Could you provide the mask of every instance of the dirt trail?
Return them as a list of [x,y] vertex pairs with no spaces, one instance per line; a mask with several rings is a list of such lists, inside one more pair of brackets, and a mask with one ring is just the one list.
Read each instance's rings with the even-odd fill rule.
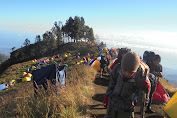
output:
[[[106,109],[104,107],[102,102],[103,102],[109,81],[109,76],[111,75],[104,75],[103,78],[100,78],[99,75],[98,73],[94,82],[94,86],[95,94],[93,97],[93,103],[90,107],[90,108],[89,112],[92,118],[103,118],[106,112]],[[152,113],[150,114],[146,113],[145,116],[145,118],[167,118],[167,116],[166,116],[164,111],[162,109],[162,105],[152,104],[151,106],[154,111],[156,111],[156,113]],[[140,118],[140,116],[139,107],[136,107],[135,110],[135,118]]]

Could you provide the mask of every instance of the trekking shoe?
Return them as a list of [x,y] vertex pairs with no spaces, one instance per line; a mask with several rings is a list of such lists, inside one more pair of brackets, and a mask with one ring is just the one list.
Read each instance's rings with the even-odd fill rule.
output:
[[146,113],[154,113],[156,112],[151,109],[152,108],[147,108]]

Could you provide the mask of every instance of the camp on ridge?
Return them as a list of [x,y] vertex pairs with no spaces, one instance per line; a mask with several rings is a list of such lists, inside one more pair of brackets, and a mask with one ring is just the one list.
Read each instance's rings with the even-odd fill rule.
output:
[[[135,52],[130,51],[132,49],[121,47],[107,49],[105,42],[99,42],[95,37],[92,28],[86,25],[83,17],[74,16],[74,18],[70,17],[65,24],[61,28],[60,23],[56,22],[50,31],[46,31],[42,36],[38,35],[36,37],[36,41],[33,45],[29,43],[29,39],[25,39],[25,46],[13,51],[10,58],[0,65],[1,74],[0,79],[1,110],[0,113],[2,117],[30,117],[32,116],[37,117],[42,116],[51,117],[55,116],[60,117],[88,117],[100,117],[107,114],[109,106],[108,102],[113,105],[113,109],[123,109],[115,103],[118,101],[111,90],[111,94],[107,95],[106,88],[109,92],[110,83],[112,82],[111,78],[116,78],[115,84],[118,80],[122,83],[122,87],[131,89],[130,85],[140,82],[135,78],[142,73],[141,77],[148,80],[141,84],[143,87],[131,94],[133,106],[130,107],[136,118],[137,117],[159,117],[170,117],[174,118],[177,117],[175,110],[177,107],[176,98],[177,100],[177,89],[166,81],[163,77],[163,75],[160,55],[145,49],[142,60]],[[125,77],[124,69],[133,69],[130,77]],[[131,62],[130,58],[138,63],[129,68],[127,64]],[[80,33],[82,28],[87,33]],[[115,85],[111,87],[116,90]],[[147,89],[142,92],[143,88]],[[122,77],[122,80],[117,79]]]

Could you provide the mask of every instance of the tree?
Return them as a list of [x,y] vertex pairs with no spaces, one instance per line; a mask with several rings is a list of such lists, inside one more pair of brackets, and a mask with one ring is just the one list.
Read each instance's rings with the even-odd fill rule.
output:
[[66,23],[63,27],[63,31],[64,31],[66,35],[67,33],[68,38],[71,37],[71,39],[74,39],[74,26],[73,28],[74,24],[74,21],[72,17],[68,17],[70,18],[66,21]]
[[16,47],[14,47],[10,50],[12,50],[12,53]]
[[41,37],[39,36],[41,35],[36,35],[35,42],[36,43],[42,41]]
[[34,52],[36,57],[35,58],[41,57],[40,56],[42,53],[42,40],[40,36],[41,35],[36,35],[35,42],[35,44],[34,49],[35,47]]
[[88,26],[84,26],[82,31],[83,33],[82,39],[83,37],[86,43],[87,40],[88,42],[89,34],[89,27]]
[[23,45],[28,46],[30,45],[30,40],[27,38],[26,38],[24,43],[23,44]]
[[56,38],[57,47],[59,50],[60,43],[62,39],[62,29],[61,31],[62,27],[62,22],[61,21],[57,22],[59,23],[55,22],[53,28],[52,27],[52,32]]
[[[43,34],[43,39],[44,43],[43,46],[43,50],[44,52],[53,51],[54,48],[55,50],[56,46],[56,41],[53,34],[51,33],[53,32],[48,31],[47,32]],[[44,46],[45,46],[45,47],[44,48]]]
[[80,40],[81,36],[81,32],[82,26],[81,19],[77,16],[75,16],[74,21],[74,27],[73,25],[74,29],[74,39],[76,39],[76,41]]
[[85,25],[85,21],[83,17],[81,17],[80,21],[81,19],[81,25],[80,38],[84,38],[85,39],[86,30]]
[[95,37],[94,36],[93,29],[88,27],[87,28],[86,37],[88,41],[93,42],[95,42]]

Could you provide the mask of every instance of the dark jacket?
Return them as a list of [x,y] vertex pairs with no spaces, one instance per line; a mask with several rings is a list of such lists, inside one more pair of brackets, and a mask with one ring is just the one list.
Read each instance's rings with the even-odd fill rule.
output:
[[162,72],[162,65],[161,64],[155,65],[151,64],[149,65],[150,69],[150,73],[152,73],[156,76],[158,77],[162,77],[161,74],[158,73]]
[[101,58],[100,62],[100,64],[101,62],[100,67],[103,68],[106,66],[107,62],[104,58]]
[[109,103],[111,107],[115,110],[117,110],[130,111],[131,109],[133,98],[132,98],[135,93],[138,93],[139,90],[145,91],[148,95],[149,93],[149,89],[150,83],[148,77],[146,77],[143,75],[143,71],[141,67],[139,67],[136,73],[133,77],[129,79],[125,79],[122,74],[121,68],[120,64],[117,64],[113,70],[111,74],[111,76],[108,88],[106,94],[108,97],[109,95]]

